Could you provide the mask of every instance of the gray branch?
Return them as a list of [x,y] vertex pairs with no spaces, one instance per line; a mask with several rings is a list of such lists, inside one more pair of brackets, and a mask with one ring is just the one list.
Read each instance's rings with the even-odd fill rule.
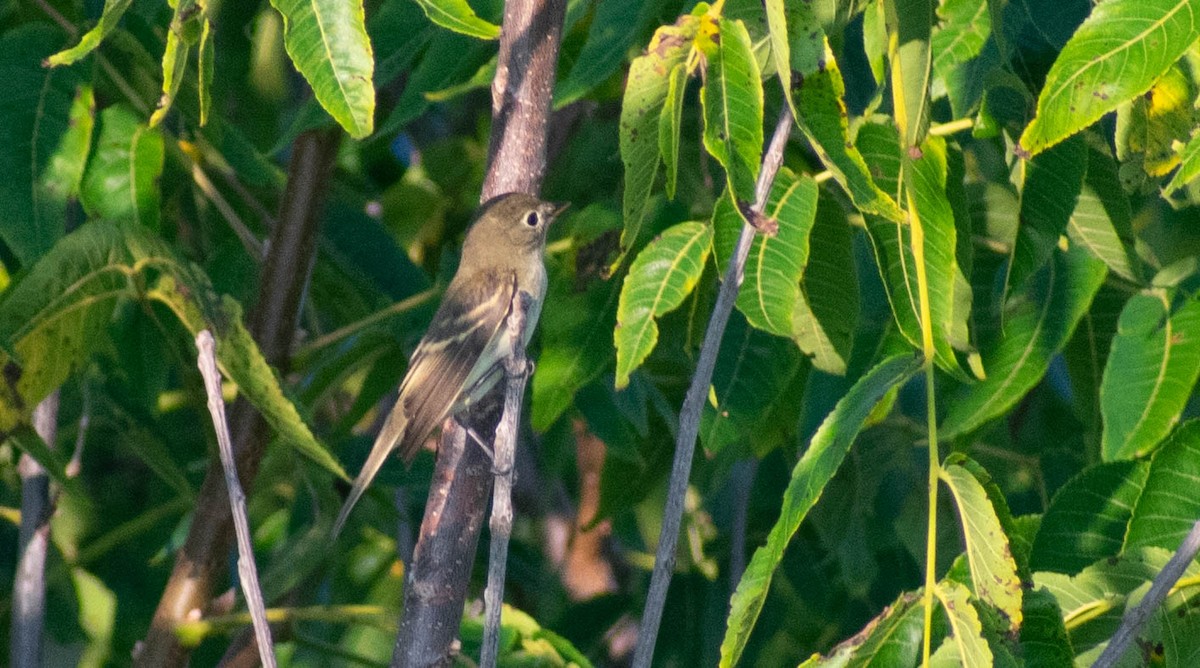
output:
[[238,574],[252,621],[260,659],[266,668],[274,668],[276,664],[270,630],[267,620],[252,548],[245,498],[237,472],[221,389],[221,377],[217,367],[215,353],[215,342],[211,333],[206,328],[195,337],[198,351],[197,365],[203,377],[207,396],[207,404],[217,437],[219,453],[225,479],[234,526],[238,551]]
[[1193,526],[1169,561],[1155,578],[1149,590],[1139,603],[1125,614],[1120,626],[1092,668],[1110,668],[1117,663],[1133,643],[1139,630],[1165,600],[1174,586],[1200,551],[1200,519]]
[[[493,445],[495,477],[489,526],[491,533],[488,579],[484,597],[485,607],[485,621],[481,661],[482,668],[494,668],[498,656],[499,633],[508,546],[512,531],[513,515],[511,495],[517,435],[522,401],[529,376],[524,348],[518,343],[505,361],[506,376],[504,410],[499,424],[496,429]],[[528,294],[518,291],[512,302],[512,310],[507,322],[507,335],[518,342],[522,339],[530,298]]]
[[[650,587],[640,629],[633,665],[637,668],[648,668],[651,664],[668,588],[675,561],[677,542],[702,410],[711,382],[722,337],[744,275],[744,268],[755,228],[747,221],[743,226],[718,294],[706,331],[696,369],[682,406],[667,499]],[[756,199],[751,212],[751,219],[761,216],[765,208],[771,185],[782,161],[783,151],[790,133],[792,120],[786,105],[782,110],[763,162],[756,186]]]
[[[28,454],[22,454],[17,465],[21,483],[21,513],[18,549],[19,559],[14,577],[12,604],[12,625],[10,631],[10,665],[14,668],[37,667],[42,665],[42,654],[45,605],[45,566],[49,543],[50,523],[53,507],[49,491],[49,478],[44,468]],[[38,404],[33,413],[34,429],[50,449],[55,447],[59,401],[59,391],[55,390]]]

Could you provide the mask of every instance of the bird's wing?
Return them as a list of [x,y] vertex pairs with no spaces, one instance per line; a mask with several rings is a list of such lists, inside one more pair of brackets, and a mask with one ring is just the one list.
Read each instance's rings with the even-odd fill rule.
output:
[[478,392],[482,382],[494,382],[497,377],[491,368],[475,369],[481,360],[491,360],[489,367],[498,365],[500,359],[494,353],[503,331],[516,287],[516,275],[512,272],[490,272],[486,279],[460,283],[452,282],[428,330],[412,356],[395,405],[385,422],[334,524],[334,537],[339,533],[350,511],[369,485],[392,451],[396,449],[406,462],[411,460],[422,442],[436,426],[449,416],[463,398],[464,386],[470,385],[469,392]]
[[430,328],[414,353],[398,399],[409,418],[409,424],[397,448],[406,461],[410,460],[429,433],[467,399],[467,395],[477,393],[483,379],[496,380],[492,369],[502,363],[495,353],[501,339],[516,287],[514,272],[488,272],[486,281],[474,280],[466,287],[457,286],[457,298],[444,300]]

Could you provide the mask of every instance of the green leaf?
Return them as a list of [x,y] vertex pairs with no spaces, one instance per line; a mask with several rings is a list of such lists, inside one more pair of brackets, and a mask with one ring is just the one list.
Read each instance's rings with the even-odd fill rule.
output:
[[730,444],[741,443],[751,446],[756,453],[766,453],[781,442],[788,426],[781,420],[771,420],[771,413],[781,403],[793,404],[795,398],[787,391],[801,364],[800,353],[789,340],[768,334],[751,327],[740,317],[733,315],[722,338],[712,380],[710,398],[716,398],[716,403],[706,403],[702,415],[699,435],[706,452],[717,453]]
[[[449,89],[471,79],[495,54],[495,48],[490,44],[452,32],[436,31],[429,38],[430,42],[421,60],[411,71],[398,101],[386,120],[379,129],[378,135],[390,135],[426,111],[430,107],[429,93]],[[402,51],[400,62],[412,55]],[[422,32],[419,41],[424,42],[426,37]]]
[[[897,131],[892,126],[869,124],[859,130],[858,145],[874,167],[877,181],[892,190],[897,187],[900,169],[904,165],[905,177],[924,235],[923,246],[936,360],[940,368],[966,379],[953,352],[953,345],[966,346],[965,335],[967,313],[955,309],[955,285],[961,273],[956,260],[956,227],[946,191],[947,164],[944,139],[932,137],[922,146],[920,158],[905,160],[900,154]],[[918,278],[912,240],[914,226],[866,215],[868,233],[893,312],[902,332],[911,345],[920,349],[922,341]]]
[[631,63],[622,103],[619,129],[620,153],[625,169],[623,203],[624,228],[621,235],[621,248],[628,249],[638,238],[658,171],[660,156],[660,120],[668,94],[671,71],[687,59],[701,19],[686,15],[675,25],[660,27],[651,41],[647,52]]
[[1200,131],[1194,131],[1187,143],[1179,152],[1180,163],[1177,171],[1163,188],[1162,193],[1164,197],[1170,196],[1193,181],[1200,173]]
[[1036,571],[1050,571],[1072,574],[1101,559],[1114,556],[1121,551],[1133,509],[1145,485],[1149,466],[1146,462],[1120,461],[1100,464],[1090,467],[1066,483],[1055,495],[1044,516],[1033,546],[1030,567]]
[[1095,142],[1089,142],[1087,168],[1082,189],[1068,223],[1067,233],[1071,243],[1082,245],[1095,257],[1103,261],[1112,272],[1130,281],[1138,282],[1133,256],[1125,239],[1131,238],[1131,212],[1129,200],[1120,182],[1117,166],[1106,146],[1097,146]]
[[792,68],[798,75],[798,85],[789,92],[794,118],[825,167],[848,194],[856,207],[865,213],[871,213],[896,221],[903,220],[903,214],[892,198],[877,186],[863,156],[851,140],[845,99],[845,88],[841,73],[820,25],[807,3],[793,3],[793,26],[790,32],[798,38],[791,51]]
[[794,309],[792,321],[792,337],[803,351],[810,356],[814,367],[829,374],[842,375],[846,373],[859,313],[859,285],[855,268],[852,231],[839,202],[827,192],[822,192],[818,204],[816,217],[809,238],[810,258],[804,273],[801,292]]
[[952,635],[948,642],[952,641],[957,649],[959,664],[965,668],[990,668],[993,664],[993,655],[982,635],[983,628],[978,614],[971,602],[970,590],[963,585],[946,579],[936,585],[935,594],[941,603],[950,623]]
[[[621,283],[615,279],[599,280],[588,276],[586,265],[586,249],[580,249],[574,272],[556,263],[548,262],[550,277],[546,303],[558,305],[544,310],[539,323],[541,350],[537,360],[537,371],[532,378],[531,423],[536,431],[545,432],[571,404],[578,390],[598,377],[606,369],[610,369],[614,354],[613,341],[610,335],[614,330]],[[597,228],[608,230],[620,229],[620,213],[598,205],[592,205],[569,218],[577,237],[585,219],[594,220]],[[581,281],[587,281],[583,290],[577,289]]]
[[54,54],[47,59],[47,64],[52,67],[71,64],[91,53],[118,25],[122,16],[132,3],[132,0],[106,0],[98,23],[81,37],[79,42],[74,46]]
[[659,122],[659,150],[664,165],[666,177],[665,190],[668,198],[675,199],[678,172],[679,150],[684,94],[688,80],[686,63],[678,63],[671,70],[667,92]]
[[174,14],[166,35],[166,45],[162,62],[162,94],[155,110],[151,115],[147,125],[153,128],[160,124],[170,110],[181,86],[191,49],[199,39],[202,30],[202,24],[207,22],[206,9],[198,0],[178,0],[173,4]]
[[[785,0],[764,0],[764,6],[770,43],[771,55],[776,72],[785,93],[791,90],[792,70],[788,31],[788,23],[785,11]],[[789,96],[788,103],[793,104]]]
[[[754,327],[779,336],[790,337],[792,333],[794,308],[801,297],[801,279],[809,258],[809,236],[816,215],[818,187],[809,176],[797,176],[785,167],[776,175],[764,214],[778,223],[778,230],[774,235],[756,234],[752,240],[745,267],[744,280],[738,292],[737,306]],[[721,270],[727,265],[743,225],[742,219],[727,190],[714,207],[715,244]]]
[[1103,416],[1102,457],[1108,461],[1146,455],[1163,439],[1178,420],[1200,373],[1200,301],[1178,294],[1176,289],[1152,288],[1130,298],[1121,314],[1104,373],[1100,390],[1101,407]]
[[206,126],[211,106],[211,88],[214,76],[215,49],[211,23],[207,17],[203,21],[202,31],[198,53],[198,80],[197,89],[199,100],[199,126]]
[[1154,84],[1147,92],[1118,107],[1115,140],[1117,157],[1123,163],[1131,163],[1152,177],[1163,177],[1179,164],[1180,159],[1174,148],[1176,144],[1187,140],[1195,124],[1196,116],[1192,103],[1198,93],[1190,70],[1183,61],[1177,61]]
[[1160,547],[1174,552],[1200,516],[1200,497],[1195,494],[1200,478],[1200,421],[1192,420],[1177,428],[1152,458],[1144,488],[1133,509],[1125,541],[1125,550],[1145,547]]
[[[1141,548],[1095,562],[1075,576],[1052,573],[1034,573],[1035,586],[1045,588],[1053,594],[1063,612],[1064,619],[1070,620],[1071,643],[1079,655],[1094,647],[1099,648],[1110,639],[1117,628],[1131,596],[1140,590],[1144,590],[1166,564],[1172,554],[1168,550],[1157,548]],[[1164,608],[1169,611],[1178,609],[1188,598],[1176,595],[1168,598]],[[1194,562],[1186,569],[1184,577],[1193,578],[1200,576],[1200,564]]]
[[644,27],[660,8],[662,4],[657,1],[645,2],[641,0],[608,0],[596,4],[586,40],[567,76],[555,89],[554,106],[560,108],[580,99],[609,78],[623,63],[627,53]]
[[896,602],[886,607],[858,633],[836,647],[825,658],[817,654],[800,664],[800,668],[863,668],[871,666],[914,666],[920,656],[923,624],[922,608],[919,596],[915,594],[902,594]]
[[1005,295],[1010,290],[1020,286],[1049,259],[1077,206],[1087,166],[1086,143],[1082,137],[1074,137],[1035,157],[1026,163],[1025,183],[1022,189],[1017,238],[1013,246],[1007,273]]
[[466,0],[416,0],[431,22],[442,27],[464,35],[486,40],[493,40],[498,38],[500,33],[500,27],[479,17],[471,7]]
[[1005,615],[1009,630],[1014,631],[1020,628],[1022,622],[1021,599],[1022,594],[1021,583],[1008,541],[995,510],[983,485],[972,472],[959,463],[951,463],[941,469],[941,477],[950,489],[959,511],[974,593],[977,598],[992,605]]
[[923,143],[929,123],[929,92],[932,63],[930,44],[933,15],[933,0],[883,0],[886,23],[889,35],[889,52],[892,100],[895,120],[900,132],[900,144],[906,152]]
[[[208,327],[218,340],[218,361],[223,371],[289,443],[339,477],[348,479],[334,458],[315,440],[289,400],[283,396],[279,383],[240,321],[240,310],[232,300],[217,299],[205,275],[140,226],[96,220],[65,237],[5,293],[0,305],[0,350],[9,351],[16,357],[0,352],[0,365],[9,368],[14,381],[0,386],[0,431],[8,431],[26,420],[36,404],[84,364],[103,338],[117,302],[132,298],[154,298],[172,309],[191,333]],[[157,281],[147,294],[142,292],[142,283],[157,276]]]
[[712,228],[705,223],[689,222],[672,226],[642,250],[632,264],[623,284],[618,304],[615,342],[617,357],[616,386],[620,389],[628,384],[630,375],[645,359],[656,345],[658,334],[656,318],[676,308],[691,291],[700,277],[712,245]]
[[765,545],[756,550],[732,597],[727,629],[722,643],[720,666],[731,666],[739,661],[767,595],[771,580],[789,541],[840,465],[851,445],[874,408],[893,388],[903,384],[920,368],[918,359],[909,354],[886,358],[856,382],[824,421],[794,469],[783,499],[780,517],[771,530]]
[[364,138],[373,131],[375,96],[372,78],[374,61],[364,22],[362,0],[339,1],[333,0],[272,0],[272,4],[284,18],[284,37],[286,50],[295,66],[309,83],[322,106],[353,138]]
[[1075,653],[1071,645],[1063,620],[1063,615],[1055,598],[1044,588],[1026,590],[1023,599],[1024,623],[1020,631],[1020,642],[1025,655],[1026,666],[1072,666]]
[[1068,252],[1055,252],[1053,259],[1029,280],[1024,290],[1011,296],[1005,304],[1002,330],[998,327],[983,337],[980,348],[987,377],[974,384],[960,386],[953,391],[948,402],[949,407],[939,430],[946,438],[952,438],[974,430],[988,421],[1007,412],[1043,377],[1053,357],[1066,343],[1103,282],[1106,272],[1103,264],[1091,258],[1081,249],[1072,247]]
[[1090,15],[1069,40],[1050,69],[1038,99],[1036,116],[1020,138],[1020,150],[1030,155],[1036,154],[1087,127],[1122,104],[1148,91],[1154,83],[1200,36],[1200,0],[1114,0],[1095,5]]
[[90,216],[132,222],[157,230],[160,226],[159,216],[160,210],[159,180],[162,173],[164,161],[164,142],[160,131],[143,125],[132,111],[121,105],[113,105],[100,113],[100,130],[94,153],[86,171],[80,196],[81,203]]
[[88,153],[93,124],[94,104],[91,88],[83,84],[78,68],[49,69],[42,67],[42,61],[60,42],[59,31],[45,25],[33,24],[5,31],[0,37],[0,78],[6,85],[6,101],[0,108],[0,185],[0,236],[21,264],[28,265],[49,249],[63,233],[69,201],[78,192],[80,175]]
[[[936,98],[952,89],[955,80],[961,76],[959,71],[971,61],[979,56],[991,33],[992,28],[989,4],[983,0],[946,0],[937,7],[937,14],[941,20],[931,39],[933,59],[932,64],[934,79],[931,85],[932,96]],[[957,96],[950,94],[952,102]]]
[[719,26],[719,43],[713,52],[707,53],[708,65],[701,98],[704,114],[704,145],[725,169],[730,190],[738,204],[754,202],[755,186],[760,166],[763,147],[763,92],[760,75],[750,36],[743,22],[721,19]]

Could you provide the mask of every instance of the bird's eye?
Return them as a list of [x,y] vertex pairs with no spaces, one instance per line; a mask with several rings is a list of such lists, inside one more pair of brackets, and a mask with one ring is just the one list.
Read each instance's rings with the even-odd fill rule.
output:
[[536,227],[540,221],[540,217],[536,211],[531,211],[526,215],[525,222],[529,227]]

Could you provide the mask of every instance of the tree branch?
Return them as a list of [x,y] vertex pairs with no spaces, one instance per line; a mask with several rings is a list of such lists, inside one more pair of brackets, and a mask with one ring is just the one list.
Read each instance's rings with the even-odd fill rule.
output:
[[[279,223],[271,231],[256,304],[248,319],[249,329],[268,363],[286,373],[299,310],[315,256],[316,241],[330,174],[341,134],[328,131],[309,131],[298,136],[293,147],[287,186],[281,205]],[[186,541],[178,554],[146,638],[135,658],[135,665],[171,667],[186,664],[187,652],[179,643],[173,631],[180,622],[202,615],[208,607],[215,581],[223,575],[233,530],[221,463],[211,460],[197,499],[196,510]],[[265,422],[243,399],[234,405],[230,421],[238,474],[247,489],[255,477],[269,433]]]
[[[42,665],[43,632],[45,611],[45,567],[50,535],[50,519],[53,513],[53,507],[49,492],[49,478],[45,469],[27,454],[21,454],[17,468],[21,481],[21,513],[18,548],[19,558],[13,582],[12,611],[12,625],[10,631],[10,665],[14,668],[33,668]],[[59,402],[59,391],[55,390],[39,403],[33,413],[34,429],[50,448],[55,448]]]
[[[743,226],[718,294],[705,335],[696,369],[682,406],[667,499],[646,606],[642,620],[633,665],[638,668],[648,668],[651,663],[671,575],[674,567],[677,542],[702,410],[711,382],[722,337],[743,278],[745,264],[755,228],[747,221]],[[761,215],[765,209],[771,185],[782,161],[784,148],[790,133],[792,121],[786,105],[782,110],[759,174],[751,219]]]
[[233,453],[221,390],[221,376],[216,364],[215,341],[211,333],[206,329],[197,334],[196,343],[198,353],[197,364],[203,377],[208,401],[208,406],[218,441],[221,462],[237,539],[239,579],[252,621],[258,648],[258,654],[264,666],[271,668],[276,666],[270,629],[267,623],[251,541],[245,498],[234,462]]
[[[468,447],[464,426],[451,419],[444,427],[424,515],[405,588],[403,611],[391,665],[396,666],[440,665],[449,661],[461,618],[488,494],[493,484],[492,466],[479,447]],[[481,195],[481,202],[508,192],[537,193],[546,169],[547,126],[566,0],[509,0],[506,4],[500,39],[497,73],[493,83],[493,123],[489,148],[489,163]],[[483,439],[493,439],[501,408],[503,388],[499,387],[459,419]]]
[[1120,626],[1094,665],[1094,668],[1109,668],[1114,667],[1133,643],[1139,630],[1165,600],[1174,586],[1200,551],[1200,519],[1193,526],[1169,561],[1155,578],[1149,590],[1139,603],[1125,614]]

